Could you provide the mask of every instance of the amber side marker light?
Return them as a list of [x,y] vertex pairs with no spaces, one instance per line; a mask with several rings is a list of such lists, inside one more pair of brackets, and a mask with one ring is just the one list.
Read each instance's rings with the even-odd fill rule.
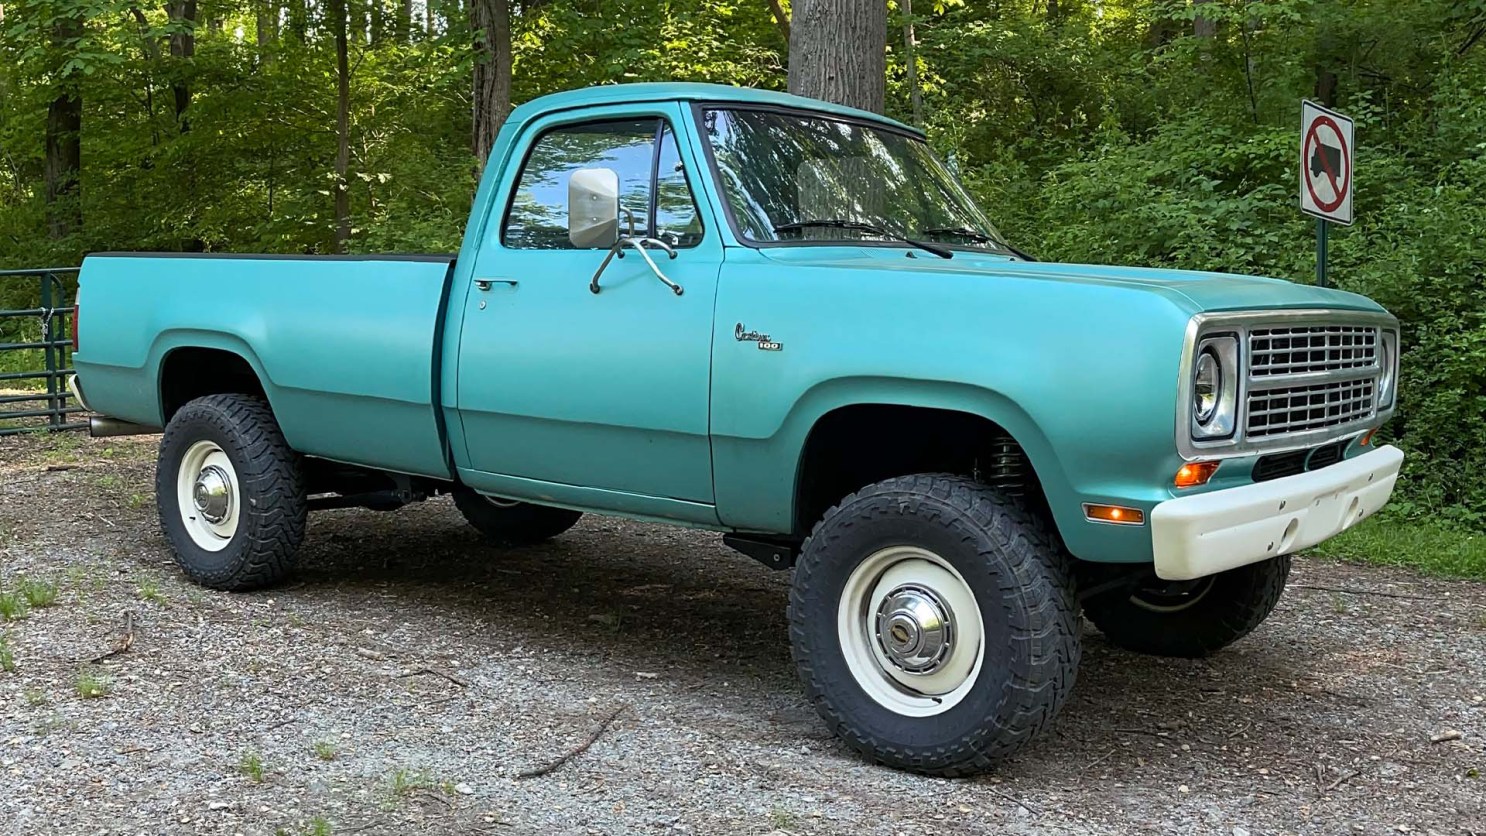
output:
[[1369,446],[1372,444],[1374,437],[1378,430],[1378,428],[1371,429],[1359,441],[1360,446]]
[[1210,480],[1218,468],[1219,462],[1211,461],[1207,462],[1191,462],[1183,465],[1177,472],[1174,478],[1174,483],[1177,488],[1189,488],[1204,485]]
[[1091,521],[1122,525],[1144,525],[1144,512],[1139,509],[1119,506],[1092,504],[1085,503],[1084,507],[1086,518]]

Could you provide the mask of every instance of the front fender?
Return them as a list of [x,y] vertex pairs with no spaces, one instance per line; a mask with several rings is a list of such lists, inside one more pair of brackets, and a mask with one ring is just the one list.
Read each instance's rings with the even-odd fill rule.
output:
[[763,438],[714,435],[713,444],[718,506],[723,523],[739,529],[780,532],[792,530],[795,512],[796,489],[804,450],[810,432],[823,417],[842,408],[865,405],[909,406],[960,412],[990,420],[1010,434],[1024,449],[1047,493],[1062,496],[1071,494],[1069,479],[1053,447],[1036,422],[1016,401],[995,390],[961,383],[885,377],[856,377],[828,380],[811,387],[797,399],[773,434]]

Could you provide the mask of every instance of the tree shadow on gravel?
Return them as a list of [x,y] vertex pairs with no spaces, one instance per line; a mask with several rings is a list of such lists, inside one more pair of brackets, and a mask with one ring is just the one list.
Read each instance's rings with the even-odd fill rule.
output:
[[[791,706],[784,724],[800,732],[814,720],[795,684],[785,620],[788,578],[727,549],[715,535],[595,518],[566,535],[541,546],[506,550],[486,545],[451,512],[433,506],[392,516],[353,512],[315,517],[296,580],[277,594],[298,597],[331,595],[360,610],[359,599],[393,611],[388,620],[417,622],[421,614],[478,625],[490,640],[596,659],[621,671],[663,670],[677,685],[704,688],[726,681],[739,700]],[[1056,726],[1056,732],[1007,769],[1043,772],[1041,761],[1057,751],[1054,763],[1096,754],[1131,741],[1198,740],[1214,746],[1261,728],[1306,734],[1307,693],[1293,684],[1306,677],[1315,648],[1288,645],[1266,628],[1224,652],[1203,660],[1163,659],[1132,654],[1113,647],[1088,626],[1080,682]]]

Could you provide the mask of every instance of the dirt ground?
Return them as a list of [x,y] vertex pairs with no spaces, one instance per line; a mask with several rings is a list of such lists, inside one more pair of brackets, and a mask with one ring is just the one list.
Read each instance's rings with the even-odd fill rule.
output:
[[[1156,660],[1113,649],[1089,626],[1079,685],[1051,735],[991,776],[957,781],[922,778],[868,765],[831,738],[802,697],[789,658],[784,617],[788,574],[768,571],[705,534],[593,517],[545,546],[504,552],[483,545],[446,500],[387,514],[346,510],[313,515],[298,577],[280,589],[241,596],[190,587],[175,570],[154,518],[153,438],[95,441],[74,435],[0,440],[0,590],[15,591],[21,577],[51,579],[61,589],[55,605],[0,624],[15,665],[0,675],[0,834],[127,833],[533,833],[1172,834],[1486,833],[1486,585],[1303,559],[1275,615],[1249,639],[1205,661]],[[590,748],[544,776],[524,777],[587,741],[618,710]]]

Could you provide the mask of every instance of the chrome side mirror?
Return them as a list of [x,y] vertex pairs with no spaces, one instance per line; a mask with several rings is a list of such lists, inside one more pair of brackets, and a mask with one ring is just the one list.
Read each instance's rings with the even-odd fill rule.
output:
[[615,171],[603,167],[574,170],[568,181],[568,219],[569,241],[575,249],[611,248],[619,238],[619,178]]

